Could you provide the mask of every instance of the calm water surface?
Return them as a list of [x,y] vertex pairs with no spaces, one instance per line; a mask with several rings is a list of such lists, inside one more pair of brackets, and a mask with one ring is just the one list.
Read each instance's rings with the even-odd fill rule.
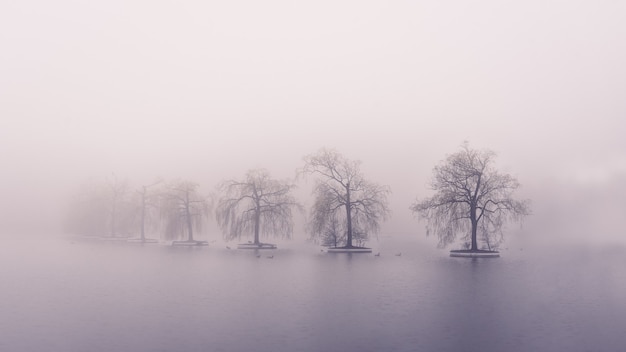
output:
[[[622,247],[573,247],[550,252],[529,250],[505,252],[503,258],[476,260],[447,257],[445,252],[422,251],[409,242],[385,248],[381,243],[381,256],[321,254],[318,249],[283,249],[265,253],[259,258],[252,252],[211,248],[174,248],[156,245],[139,246],[72,242],[68,240],[39,241],[8,241],[0,249],[0,351],[395,351],[620,351],[626,344],[626,250]],[[402,256],[393,255],[402,249]]]

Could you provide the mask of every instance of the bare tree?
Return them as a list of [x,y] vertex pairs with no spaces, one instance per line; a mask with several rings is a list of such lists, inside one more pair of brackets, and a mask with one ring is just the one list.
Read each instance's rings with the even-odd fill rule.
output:
[[140,238],[141,242],[146,242],[145,231],[147,218],[152,218],[148,215],[152,212],[150,211],[157,208],[158,193],[152,192],[148,194],[148,188],[156,185],[162,182],[160,180],[148,185],[143,185],[141,190],[135,191],[139,198],[137,202],[139,204],[140,214]]
[[[314,154],[304,157],[305,165],[300,171],[301,174],[317,176],[313,192],[315,196],[314,204],[311,210],[311,219],[308,225],[312,236],[317,238],[324,237],[329,233],[341,237],[345,234],[345,248],[353,248],[353,239],[359,238],[359,242],[364,242],[369,235],[378,231],[381,222],[387,219],[390,213],[387,198],[390,193],[389,187],[376,184],[365,180],[360,170],[360,161],[350,161],[334,150],[323,149]],[[339,234],[338,230],[344,232]]]
[[479,151],[470,148],[466,141],[459,152],[450,155],[433,169],[433,178],[431,182],[431,189],[437,192],[433,196],[414,203],[410,209],[428,222],[427,233],[433,232],[439,237],[439,246],[444,247],[456,240],[458,234],[462,234],[464,239],[472,241],[469,250],[478,251],[478,240],[479,231],[488,250],[494,248],[502,241],[504,224],[508,220],[518,221],[530,213],[528,200],[514,200],[511,195],[521,185],[513,176],[501,173],[494,169],[495,152],[488,150]]
[[112,179],[107,182],[110,198],[109,206],[110,218],[110,237],[116,237],[118,233],[118,228],[122,227],[119,220],[127,221],[129,218],[120,219],[120,214],[125,214],[124,210],[128,210],[128,184],[127,180],[119,180],[114,173]]
[[279,236],[285,238],[291,237],[293,230],[292,208],[300,209],[300,206],[290,194],[295,185],[287,181],[272,179],[267,170],[261,169],[255,169],[247,172],[243,180],[229,180],[222,182],[219,186],[221,197],[216,208],[216,219],[222,230],[225,239],[230,240],[237,239],[244,235],[253,235],[254,245],[261,245],[260,235],[270,236]]
[[170,184],[162,196],[161,215],[165,222],[165,233],[166,237],[176,239],[187,234],[187,242],[199,242],[194,240],[193,233],[194,229],[200,231],[205,220],[207,219],[210,206],[208,199],[200,194],[198,189],[199,185],[195,183],[187,181],[178,181]]

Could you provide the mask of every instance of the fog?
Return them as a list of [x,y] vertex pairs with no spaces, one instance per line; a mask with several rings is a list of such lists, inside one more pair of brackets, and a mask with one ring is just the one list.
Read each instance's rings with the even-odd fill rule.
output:
[[[178,2],[113,0],[102,3],[27,1],[0,4],[0,149],[0,232],[8,236],[61,234],[64,211],[73,192],[90,180],[102,181],[114,174],[137,186],[161,179],[184,178],[198,182],[207,194],[222,179],[242,176],[250,168],[263,167],[279,178],[293,177],[304,156],[324,147],[335,148],[349,158],[361,160],[366,177],[391,187],[392,218],[382,226],[382,234],[424,237],[424,224],[415,220],[407,207],[418,197],[429,196],[428,183],[433,167],[466,140],[474,147],[496,150],[498,168],[517,177],[522,184],[517,196],[532,200],[533,212],[521,229],[513,225],[511,234],[556,242],[573,239],[609,243],[622,240],[626,170],[626,99],[626,25],[623,20],[626,4],[614,1],[578,2],[540,1],[511,2],[415,1],[318,1],[309,3],[285,1]],[[308,205],[311,183],[300,182],[299,198]]]
[[[626,1],[352,1],[210,1],[114,0],[97,2],[24,0],[0,2],[0,247],[2,290],[0,297],[0,349],[8,351],[448,351],[617,350],[626,343],[622,329],[626,322],[626,240],[623,236],[626,192],[626,21]],[[65,223],[75,196],[89,186],[128,180],[130,193],[159,180],[189,180],[199,184],[202,195],[211,195],[223,179],[241,179],[249,169],[265,168],[277,179],[294,178],[304,158],[322,148],[333,148],[349,159],[361,161],[365,179],[390,187],[390,218],[366,244],[375,254],[332,254],[306,241],[305,216],[297,213],[293,240],[276,240],[279,249],[233,250],[238,242],[224,242],[214,215],[195,238],[210,246],[170,246],[164,235],[152,231],[146,237],[161,239],[158,244],[105,241],[95,233],[67,234]],[[412,203],[433,195],[429,187],[433,167],[466,142],[473,148],[495,150],[497,169],[521,181],[515,198],[531,200],[531,215],[505,228],[500,258],[450,258],[408,208]],[[310,210],[314,180],[299,178],[294,196]]]

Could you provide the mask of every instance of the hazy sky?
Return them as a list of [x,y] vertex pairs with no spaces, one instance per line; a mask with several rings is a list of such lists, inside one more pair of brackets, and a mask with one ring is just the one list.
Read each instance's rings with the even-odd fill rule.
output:
[[51,224],[64,205],[64,196],[89,179],[103,179],[114,173],[139,185],[157,177],[193,179],[208,190],[223,178],[240,176],[251,167],[265,167],[277,177],[292,177],[303,156],[325,146],[336,148],[348,157],[363,160],[363,169],[372,180],[392,186],[393,218],[387,230],[407,233],[424,226],[413,220],[407,208],[416,197],[429,195],[426,186],[433,166],[467,139],[473,147],[494,149],[499,154],[498,165],[517,176],[524,186],[519,195],[533,199],[536,222],[583,200],[590,200],[580,213],[609,209],[610,218],[588,223],[606,225],[605,234],[623,232],[626,167],[626,2],[620,1],[219,1],[4,1],[0,5],[0,161],[0,209],[4,228],[17,233],[22,228]]

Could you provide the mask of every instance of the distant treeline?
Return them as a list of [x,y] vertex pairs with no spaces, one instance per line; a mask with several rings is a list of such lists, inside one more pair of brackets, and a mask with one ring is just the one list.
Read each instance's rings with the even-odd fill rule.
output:
[[[276,237],[291,238],[293,231],[293,210],[305,212],[302,206],[293,196],[294,180],[275,180],[266,169],[252,169],[241,178],[225,180],[219,183],[210,194],[202,194],[198,183],[188,180],[159,180],[137,187],[131,187],[129,181],[112,176],[100,182],[86,184],[76,191],[69,205],[65,223],[66,232],[84,236],[133,237],[144,239],[150,235],[162,240],[181,240],[194,241],[194,233],[199,231],[213,213],[225,240],[248,238],[258,245],[261,237]],[[519,186],[518,180],[507,174],[500,173],[492,166],[496,154],[488,150],[480,151],[472,149],[465,142],[459,152],[450,155],[433,169],[431,188],[434,193],[433,197],[417,200],[409,209],[427,222],[427,232],[436,234],[442,247],[461,239],[470,250],[494,249],[502,242],[504,224],[509,220],[519,220],[530,213],[528,201],[516,201],[511,195]],[[323,149],[303,158],[304,165],[295,172],[300,177],[312,177],[315,181],[312,193],[314,200],[307,214],[306,230],[316,242],[329,247],[359,247],[364,245],[370,236],[378,231],[381,223],[389,218],[388,196],[392,192],[388,186],[380,185],[366,179],[360,169],[361,162],[347,159],[335,150]]]

